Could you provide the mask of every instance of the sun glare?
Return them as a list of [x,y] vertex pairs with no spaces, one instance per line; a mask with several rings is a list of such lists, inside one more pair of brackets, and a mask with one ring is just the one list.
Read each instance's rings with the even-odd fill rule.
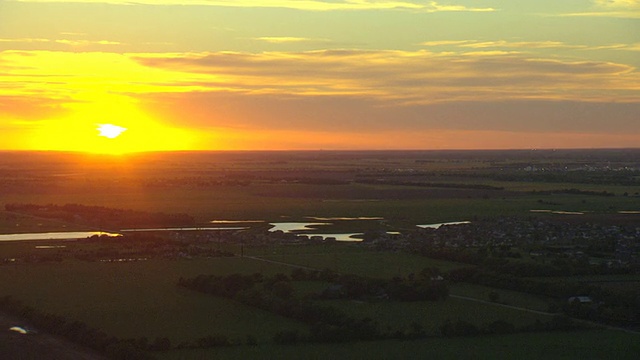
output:
[[97,131],[98,129],[99,135],[97,136],[101,136],[113,139],[117,137],[125,131],[128,129],[126,128],[111,124],[98,124]]
[[135,102],[128,98],[120,96],[103,96],[98,99],[70,105],[68,115],[63,118],[46,120],[34,127],[31,138],[33,148],[44,148],[49,150],[70,151],[118,155],[137,152],[158,151],[193,150],[198,136],[192,131],[174,127],[162,123],[140,109]]

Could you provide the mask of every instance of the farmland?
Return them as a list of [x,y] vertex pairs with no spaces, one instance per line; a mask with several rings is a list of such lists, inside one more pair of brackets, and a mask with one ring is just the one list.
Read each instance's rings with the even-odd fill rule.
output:
[[[491,359],[499,350],[510,357],[527,358],[533,349],[544,347],[551,358],[574,357],[595,358],[615,352],[615,358],[630,358],[638,333],[599,329],[603,325],[634,331],[640,318],[633,302],[640,293],[637,250],[640,173],[637,150],[565,151],[445,152],[307,152],[139,154],[128,158],[52,153],[5,153],[0,159],[0,234],[93,230],[119,231],[130,227],[208,227],[215,220],[231,220],[219,230],[149,231],[114,239],[98,238],[76,241],[0,242],[0,297],[9,296],[37,313],[63,317],[121,339],[132,339],[153,356],[165,359],[252,357],[290,358],[294,356],[347,358],[370,351],[367,342],[322,344],[314,336],[314,325],[273,309],[279,301],[294,301],[301,310],[324,306],[356,322],[371,321],[377,352],[369,358],[403,358],[401,349],[412,348],[422,356],[468,358],[456,349],[469,347]],[[250,290],[272,302],[248,304],[246,294],[222,296],[177,286],[181,280],[207,276],[225,277],[234,275],[257,276]],[[439,300],[397,300],[390,289],[418,290],[427,285],[439,286],[445,282],[449,296]],[[306,234],[268,231],[273,222],[327,223]],[[323,241],[323,234],[360,233],[355,242]],[[470,220],[470,224],[422,230],[416,225]],[[322,273],[325,280],[296,280],[293,270]],[[567,305],[568,296],[591,295],[594,305]],[[328,288],[348,290],[331,299],[320,296]],[[371,289],[354,295],[349,292],[355,282]],[[294,290],[277,295],[271,286],[280,281],[278,288]]]

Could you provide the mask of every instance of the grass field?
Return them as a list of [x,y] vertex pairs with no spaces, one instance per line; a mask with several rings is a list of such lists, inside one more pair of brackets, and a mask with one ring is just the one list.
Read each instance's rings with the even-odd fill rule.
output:
[[[505,171],[524,179],[521,169],[529,164],[586,164],[582,153],[547,152],[539,163],[530,152],[424,153],[401,152],[345,153],[324,152],[274,153],[235,153],[151,154],[133,158],[106,159],[87,156],[78,158],[56,154],[5,154],[0,160],[0,206],[9,203],[62,204],[73,203],[152,212],[188,213],[201,225],[216,220],[309,221],[309,217],[383,217],[381,221],[343,221],[323,230],[336,232],[391,231],[414,229],[416,225],[502,216],[552,218],[589,216],[597,220],[601,215],[640,210],[638,197],[620,195],[640,192],[633,180],[617,177],[597,185],[595,175],[606,177],[620,174],[609,170],[635,164],[637,157],[629,155],[612,162],[591,161],[597,170],[585,183],[562,183],[490,180]],[[239,257],[184,260],[155,260],[119,263],[81,262],[69,259],[60,263],[30,264],[17,263],[0,266],[0,296],[11,295],[41,311],[66,316],[120,337],[169,337],[174,345],[209,335],[222,334],[237,340],[253,334],[260,344],[226,349],[172,351],[161,359],[260,358],[287,359],[405,359],[413,358],[458,359],[635,359],[640,351],[640,336],[616,331],[588,331],[568,333],[540,333],[456,339],[430,338],[423,341],[388,341],[348,344],[276,346],[270,339],[280,330],[308,331],[307,325],[231,301],[176,287],[177,279],[201,274],[260,273],[267,275],[291,272],[293,266]],[[351,244],[252,247],[245,244],[245,254],[288,264],[376,278],[388,278],[418,273],[426,267],[436,267],[445,272],[466,265],[401,253],[376,252]],[[468,321],[479,325],[501,319],[518,326],[546,320],[548,316],[460,298],[450,298],[444,301],[407,303],[387,302],[325,301],[356,318],[370,317],[386,327],[405,330],[413,320],[419,322],[432,335],[438,334],[438,328],[446,319]],[[529,309],[547,311],[549,299],[469,284],[453,284],[450,293],[487,301],[492,290],[498,294],[498,302]],[[83,225],[34,218],[0,211],[0,233],[87,230]],[[0,260],[35,251],[33,243],[0,244]],[[562,194],[534,194],[530,191],[569,189],[616,193],[614,197]],[[297,295],[321,290],[327,283],[304,282],[293,285]],[[611,280],[611,286],[638,286],[628,278],[594,279],[571,279],[579,281]],[[394,182],[441,183],[455,186],[427,187],[388,184]],[[533,214],[531,210],[584,212],[588,215]],[[463,185],[487,185],[505,187],[505,191],[467,188]],[[381,177],[387,184],[358,184],[357,179],[375,179]],[[225,249],[239,254],[240,244],[220,244]],[[267,229],[264,224],[254,225],[256,233]],[[58,243],[72,249],[80,243]],[[629,224],[640,215],[628,215]]]
[[85,322],[110,334],[121,337],[168,337],[174,344],[212,334],[224,334],[232,338],[244,338],[248,333],[256,336],[259,341],[269,341],[275,332],[290,329],[306,330],[306,325],[231,301],[181,289],[175,285],[179,277],[191,277],[201,274],[260,273],[269,274],[291,271],[277,265],[237,258],[214,258],[188,261],[159,260],[124,263],[97,263],[75,262],[21,266],[3,266],[0,270],[0,295],[10,295],[42,311],[65,316]]
[[474,298],[486,301],[490,300],[490,293],[495,292],[498,296],[498,303],[520,307],[533,310],[546,312],[549,308],[549,304],[556,300],[514,291],[493,288],[480,285],[465,283],[457,283],[450,286],[450,294]]
[[409,325],[413,322],[420,324],[429,335],[437,337],[440,333],[439,327],[448,320],[455,322],[460,321],[466,321],[480,328],[484,325],[499,320],[508,322],[518,327],[534,324],[536,320],[549,321],[549,316],[528,313],[518,310],[500,307],[494,304],[487,304],[461,299],[449,298],[443,301],[405,302],[387,302],[383,301],[370,303],[347,300],[336,300],[321,302],[334,306],[358,318],[370,318],[379,323],[382,329],[401,330],[409,330]]
[[396,359],[434,359],[477,360],[516,359],[522,360],[555,359],[604,359],[635,360],[640,352],[640,336],[609,330],[592,330],[576,332],[533,333],[497,336],[489,336],[473,338],[432,338],[416,341],[395,341],[365,342],[342,344],[307,344],[280,346],[271,344],[257,347],[242,347],[223,349],[173,351],[159,356],[160,360],[253,359],[377,359],[391,360]]
[[325,252],[298,254],[273,254],[261,257],[266,259],[318,269],[329,269],[339,273],[353,274],[373,278],[391,278],[395,276],[401,276],[405,277],[411,273],[417,274],[427,267],[436,267],[444,272],[466,266],[465,264],[432,259],[417,255],[402,253],[390,253],[370,251],[358,252]]
[[[467,220],[477,217],[487,217],[504,215],[534,216],[529,210],[540,209],[602,213],[639,210],[637,197],[610,197],[562,194],[558,195],[504,194],[488,191],[474,191],[457,196],[454,189],[427,189],[407,186],[382,189],[378,186],[357,184],[327,186],[322,190],[313,185],[255,184],[244,187],[221,186],[209,188],[153,188],[124,184],[100,187],[100,191],[95,191],[95,187],[82,184],[76,186],[67,185],[51,190],[0,193],[0,203],[14,203],[59,204],[76,203],[155,212],[160,211],[168,213],[188,213],[202,223],[217,219],[285,221],[297,220],[308,221],[307,217],[350,217],[367,216],[384,217],[392,229],[409,228],[419,224]],[[15,219],[0,216],[0,231],[11,232],[16,230]],[[44,221],[23,220],[24,226],[35,229]],[[60,227],[52,222],[51,227]],[[569,183],[562,188],[572,187]]]

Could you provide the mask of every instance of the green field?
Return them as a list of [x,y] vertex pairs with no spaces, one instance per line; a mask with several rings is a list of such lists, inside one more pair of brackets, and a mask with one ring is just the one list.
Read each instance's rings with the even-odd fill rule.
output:
[[553,359],[606,359],[635,360],[640,352],[640,336],[607,330],[594,330],[590,331],[542,333],[534,333],[472,338],[456,338],[452,339],[432,338],[416,341],[397,341],[363,342],[343,344],[308,344],[281,346],[269,344],[256,347],[242,347],[223,349],[173,351],[159,356],[161,360],[247,359],[382,359],[467,359],[471,360],[520,359],[524,360]]
[[[306,334],[309,325],[230,300],[176,287],[179,278],[206,275],[290,273],[297,266],[385,280],[417,273],[430,266],[445,272],[469,265],[409,254],[401,238],[392,251],[374,251],[371,245],[350,243],[288,244],[293,240],[267,234],[267,222],[317,222],[311,217],[380,217],[384,219],[338,221],[320,230],[328,233],[413,230],[420,224],[501,218],[542,219],[563,222],[568,229],[577,220],[637,226],[639,214],[618,215],[619,211],[640,211],[640,177],[628,168],[638,168],[636,152],[559,151],[539,152],[270,152],[142,154],[123,158],[96,157],[68,154],[5,154],[0,160],[0,205],[15,203],[100,206],[151,212],[191,214],[198,225],[209,225],[212,220],[252,220],[244,237],[224,236],[192,243],[176,241],[147,261],[112,263],[79,261],[73,256],[111,246],[101,243],[55,242],[66,249],[34,249],[35,243],[0,243],[0,296],[9,295],[40,311],[82,321],[111,335],[126,338],[168,337],[173,345],[220,333],[234,340],[245,340],[247,335],[255,336],[259,345],[205,350],[173,350],[161,359],[258,358],[291,359],[403,359],[407,358],[466,359],[609,359],[635,359],[640,351],[640,335],[616,331],[593,330],[577,332],[536,333],[470,338],[428,338],[422,341],[383,341],[372,343],[275,345],[273,335],[286,329]],[[528,310],[546,312],[553,300],[539,296],[459,282],[450,286],[450,298],[437,302],[314,300],[337,308],[356,319],[368,317],[379,323],[382,329],[406,330],[413,321],[421,324],[429,335],[437,336],[444,321],[467,321],[479,327],[500,319],[520,327],[551,318]],[[91,230],[79,214],[66,222],[13,213],[0,209],[0,233]],[[637,275],[600,277],[566,277],[561,280],[603,284],[610,287],[637,286]],[[241,248],[247,258],[194,256],[189,260],[175,254],[191,246],[240,253]],[[330,283],[329,282],[293,282],[296,297],[323,290]],[[69,254],[60,262],[37,263],[29,254]],[[115,253],[144,249],[147,244],[116,243]],[[506,250],[524,255],[519,261],[509,257],[509,262],[529,261],[527,244]],[[614,250],[605,247],[593,256],[615,257]],[[522,170],[530,165],[553,170],[534,173]],[[585,214],[534,213],[530,210],[581,212]],[[539,192],[579,188],[578,194]],[[596,171],[565,171],[587,165]],[[616,196],[598,196],[587,192],[612,192]],[[158,240],[158,249],[166,245]]]
[[466,321],[479,328],[492,322],[500,320],[510,323],[517,327],[534,324],[537,320],[544,322],[550,320],[549,316],[534,314],[513,309],[505,308],[492,304],[485,304],[472,301],[453,298],[449,298],[445,301],[413,302],[387,302],[381,301],[372,303],[344,300],[327,301],[325,302],[359,318],[370,318],[379,323],[382,329],[403,330],[408,330],[411,323],[415,322],[421,325],[430,336],[436,336],[440,335],[439,327],[448,320],[455,322],[460,321]]
[[[91,187],[84,185],[76,187],[70,184],[52,191],[0,193],[0,203],[11,203],[60,204],[75,203],[154,212],[187,213],[194,216],[199,223],[206,223],[212,220],[228,220],[306,221],[310,217],[353,217],[364,216],[385,218],[389,230],[398,230],[422,224],[468,220],[479,217],[512,216],[555,216],[547,214],[532,214],[530,210],[541,210],[576,211],[594,213],[612,213],[639,210],[638,198],[618,196],[612,197],[559,194],[550,195],[477,191],[457,196],[448,189],[429,189],[407,186],[384,187],[359,184],[325,186],[319,191],[315,185],[254,184],[243,187],[220,186],[209,188],[157,188],[141,187],[123,184],[116,187],[106,187],[97,192]],[[21,218],[16,220],[5,215],[0,217],[0,230],[7,232],[22,232],[47,228],[60,229],[60,223]]]
[[417,274],[427,267],[436,267],[444,272],[465,266],[465,264],[439,260],[430,259],[422,256],[403,253],[388,253],[363,250],[359,252],[331,252],[303,254],[273,254],[262,257],[266,259],[318,269],[330,269],[339,273],[345,273],[374,278],[391,278],[395,276],[406,276],[411,273]]
[[42,311],[65,316],[85,323],[118,337],[148,338],[167,337],[175,344],[213,334],[224,334],[232,338],[243,338],[248,334],[254,335],[261,341],[269,341],[275,332],[290,329],[306,330],[306,325],[228,300],[205,295],[182,289],[176,286],[179,277],[191,277],[203,273],[207,274],[254,273],[273,274],[291,270],[280,266],[241,258],[214,258],[175,261],[171,260],[161,260],[120,263],[65,262],[58,264],[32,264],[28,266],[2,266],[0,273],[0,295],[10,295]]
[[549,304],[556,301],[555,299],[546,298],[529,294],[501,289],[497,289],[481,285],[464,283],[457,283],[450,286],[450,294],[468,297],[488,301],[490,301],[490,294],[494,291],[498,296],[498,303],[539,311],[546,312],[549,308]]

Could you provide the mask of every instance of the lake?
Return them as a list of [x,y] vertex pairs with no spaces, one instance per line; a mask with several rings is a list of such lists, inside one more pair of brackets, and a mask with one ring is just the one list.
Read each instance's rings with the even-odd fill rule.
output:
[[468,224],[472,222],[468,221],[459,221],[457,222],[452,222],[440,223],[421,225],[416,225],[417,227],[424,228],[431,228],[436,229],[442,226],[455,225],[464,224]]
[[232,230],[244,230],[249,227],[185,227],[183,228],[152,228],[130,229],[123,229],[119,231],[124,232],[147,232],[168,231],[209,231]]
[[75,240],[87,238],[97,234],[99,236],[104,235],[112,237],[121,236],[121,234],[96,231],[92,231],[88,232],[58,232],[36,233],[5,234],[0,234],[0,242],[5,241],[24,241],[47,240]]

